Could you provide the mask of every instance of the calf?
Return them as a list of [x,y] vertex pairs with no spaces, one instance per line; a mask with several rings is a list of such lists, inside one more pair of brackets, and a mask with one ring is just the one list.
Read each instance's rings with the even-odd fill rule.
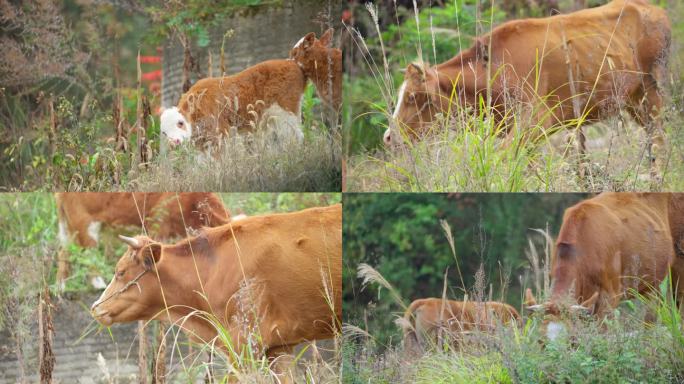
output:
[[[245,352],[250,341],[258,340],[260,349],[270,358],[289,353],[295,345],[308,340],[331,338],[337,334],[341,322],[342,210],[340,204],[328,207],[307,209],[299,212],[248,217],[219,227],[204,229],[200,235],[188,238],[173,245],[162,244],[144,236],[132,238],[120,237],[130,246],[117,264],[114,277],[99,299],[92,306],[91,311],[97,321],[107,326],[117,323],[155,319],[173,322],[187,331],[197,342],[208,343],[215,341],[229,352],[228,342],[236,355]],[[206,321],[211,316],[227,330],[227,340],[218,338],[216,325]]]
[[521,319],[517,311],[511,306],[507,304],[493,301],[483,302],[445,300],[438,298],[417,299],[411,303],[402,319],[398,319],[397,323],[402,329],[405,350],[410,353],[421,353],[428,347],[437,345],[440,332],[445,332],[446,339],[457,343],[461,336],[474,331],[489,333],[493,332],[498,324],[518,324]]
[[322,101],[330,108],[335,111],[339,111],[342,100],[342,50],[331,47],[334,30],[330,28],[322,35],[320,39],[316,39],[315,33],[309,33],[304,37],[290,50],[289,57],[299,65],[307,78],[311,80],[315,86],[318,94]]

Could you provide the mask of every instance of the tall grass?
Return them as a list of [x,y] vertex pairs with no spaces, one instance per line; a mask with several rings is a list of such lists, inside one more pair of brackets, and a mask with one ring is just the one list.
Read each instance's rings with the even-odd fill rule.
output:
[[341,187],[340,139],[339,134],[321,131],[314,131],[302,142],[288,140],[277,145],[263,135],[251,136],[237,135],[223,139],[221,148],[210,154],[201,151],[191,146],[186,146],[160,155],[143,170],[133,170],[129,175],[131,179],[126,189],[139,191],[227,191],[238,192],[259,191],[263,192],[314,191],[339,191]]
[[[684,343],[681,313],[672,295],[670,284],[667,279],[651,296],[638,295],[621,305],[604,318],[584,316],[567,318],[568,330],[555,340],[546,339],[543,332],[543,318],[534,315],[526,316],[520,326],[499,324],[493,332],[474,331],[466,335],[451,334],[446,343],[433,342],[420,354],[405,349],[399,329],[387,345],[379,344],[374,336],[380,329],[368,329],[361,324],[347,324],[344,329],[343,366],[343,383],[613,383],[671,383],[684,381]],[[534,285],[540,295],[547,296],[549,287],[550,236],[541,229],[546,243],[539,247],[531,240],[528,255],[534,274]],[[365,284],[378,284],[389,291],[398,309],[405,309],[405,301],[391,283],[369,265],[360,265],[357,273]],[[492,293],[486,291],[484,274],[480,271],[476,276],[476,282],[466,295],[477,300],[492,300]],[[390,319],[389,313],[374,313],[371,307],[367,316],[380,316]],[[445,327],[442,334],[449,336],[452,331]],[[653,318],[648,322],[643,321],[647,314]],[[458,343],[448,341],[457,339]]]
[[[662,112],[666,139],[669,145],[663,153],[662,179],[653,181],[649,176],[650,163],[647,153],[648,134],[625,113],[600,123],[584,127],[588,142],[588,156],[579,159],[573,138],[577,122],[568,122],[543,130],[525,109],[533,106],[525,106],[514,100],[508,100],[508,128],[514,137],[502,138],[502,126],[490,117],[494,114],[486,104],[476,112],[457,107],[434,123],[430,136],[416,142],[411,140],[401,131],[400,149],[390,150],[377,145],[382,134],[392,120],[391,111],[397,99],[397,80],[401,79],[396,62],[408,59],[395,56],[381,33],[370,42],[352,30],[357,48],[363,53],[368,75],[348,80],[346,89],[356,96],[372,95],[377,98],[360,107],[357,100],[345,101],[345,131],[357,152],[348,157],[347,186],[350,191],[466,191],[493,192],[530,191],[677,190],[684,187],[684,164],[681,158],[684,118],[681,113],[682,99],[678,96],[684,80],[678,73],[681,46],[675,41],[670,75],[660,83],[667,97]],[[455,37],[445,34],[442,28],[433,28],[432,24],[420,25],[424,11],[404,23],[416,29],[406,32],[417,36],[415,49],[418,60],[440,55],[434,51],[444,48],[440,40],[457,39],[464,49],[469,44],[461,39],[461,35],[467,35],[467,28],[459,24],[459,12],[464,12],[465,3],[456,2]],[[381,128],[361,132],[354,126],[357,119],[369,120]],[[493,29],[494,10],[489,19],[475,20]],[[529,140],[529,131],[541,131],[539,139]],[[430,30],[430,40],[420,41],[424,30]],[[363,115],[354,116],[353,105],[364,110]],[[487,78],[490,84],[500,73],[490,73]],[[674,14],[684,13],[681,7],[673,7]],[[479,0],[474,2],[474,7],[481,7]],[[578,176],[582,159],[582,177]],[[577,119],[583,119],[581,110]],[[382,62],[375,58],[382,55]],[[360,139],[368,144],[357,143]],[[376,139],[367,137],[372,133]]]

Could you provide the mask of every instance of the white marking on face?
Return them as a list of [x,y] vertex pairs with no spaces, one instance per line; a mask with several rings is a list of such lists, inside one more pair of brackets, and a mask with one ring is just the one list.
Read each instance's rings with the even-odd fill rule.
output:
[[561,333],[565,331],[565,327],[564,324],[557,322],[550,322],[547,326],[547,337],[551,340],[553,341],[559,337]]
[[397,118],[400,111],[400,109],[401,105],[402,105],[406,87],[406,82],[404,81],[401,86],[398,93],[398,101],[395,107],[392,117],[395,119]]
[[294,46],[293,48],[297,48],[302,45],[305,39],[305,37],[302,37]]
[[244,214],[239,214],[237,215],[232,217],[231,220],[232,221],[237,221],[242,220],[248,217]]
[[391,129],[389,128],[384,132],[383,137],[383,141],[385,145],[389,146],[391,143]]
[[192,134],[192,126],[183,115],[182,115],[177,107],[173,107],[164,110],[160,117],[160,133],[167,138],[172,145],[177,145],[186,140],[191,138]]
[[88,236],[93,239],[96,243],[99,241],[99,234],[101,227],[102,222],[94,221],[90,223],[89,224],[87,230]]
[[67,245],[68,241],[68,236],[66,227],[66,223],[65,223],[61,220],[59,220],[58,224],[59,228],[58,237],[60,243],[63,247]]
[[91,310],[100,305],[103,300],[106,299],[107,295],[107,293],[114,282],[115,278],[114,276],[112,279],[96,302],[93,303],[91,307]]

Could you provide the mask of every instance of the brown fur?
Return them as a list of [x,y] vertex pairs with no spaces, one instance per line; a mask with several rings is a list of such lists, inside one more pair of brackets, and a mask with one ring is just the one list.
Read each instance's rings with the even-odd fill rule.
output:
[[[239,352],[248,340],[244,321],[259,331],[263,350],[271,357],[290,352],[293,346],[304,341],[332,338],[340,327],[342,308],[341,297],[342,209],[340,204],[329,207],[314,208],[292,213],[254,216],[219,227],[207,229],[199,237],[189,238],[172,245],[157,243],[146,237],[136,237],[143,246],[136,248],[130,247],[117,264],[115,277],[91,310],[99,322],[108,325],[115,323],[154,319],[176,322],[196,309],[214,314],[228,331],[235,350]],[[216,330],[198,316],[191,316],[182,327],[201,342],[211,342],[217,335]],[[131,287],[112,299],[100,301],[125,286],[144,270],[150,270],[139,279],[139,289]],[[241,289],[248,281],[252,290]],[[242,302],[239,297],[251,299]],[[326,301],[326,291],[331,299]]]
[[459,334],[472,331],[492,332],[499,322],[504,324],[519,323],[521,319],[517,311],[508,304],[497,302],[468,302],[449,300],[445,301],[439,298],[426,298],[413,301],[405,313],[404,318],[399,323],[403,331],[404,349],[411,353],[421,352],[431,345],[437,345],[439,331],[447,332],[448,339],[456,342]]
[[254,131],[256,124],[256,116],[260,117],[264,110],[276,103],[283,109],[300,117],[301,100],[306,84],[306,76],[293,60],[269,60],[250,67],[237,74],[225,77],[207,78],[198,81],[182,96],[178,104],[179,111],[192,124],[193,134],[210,141],[223,134],[229,134],[230,127],[235,127],[239,133]]
[[322,35],[320,39],[316,39],[315,34],[311,33],[307,34],[304,38],[301,45],[297,46],[290,50],[289,57],[295,61],[302,69],[306,77],[314,83],[318,94],[325,104],[335,111],[340,109],[342,101],[342,50],[331,47],[334,30],[330,28]]
[[[622,299],[629,294],[630,288],[642,293],[648,293],[651,287],[656,287],[665,277],[674,259],[674,249],[670,216],[680,214],[669,211],[674,199],[682,197],[659,193],[603,193],[595,197],[581,202],[566,210],[556,245],[551,267],[552,291],[550,301],[544,305],[547,314],[558,315],[565,304],[575,304],[590,300],[589,310],[594,313],[602,314],[615,308]],[[534,304],[534,298],[528,294],[528,304]]]
[[[570,65],[579,102],[580,114],[586,110],[588,122],[599,120],[614,114],[624,104],[639,123],[645,126],[660,149],[664,144],[659,114],[662,104],[657,82],[662,75],[669,52],[670,38],[670,24],[665,11],[642,0],[615,0],[603,6],[545,18],[513,20],[496,27],[490,34],[478,38],[473,46],[446,62],[430,67],[419,64],[409,65],[405,76],[406,90],[396,121],[413,141],[427,134],[436,113],[448,111],[454,82],[458,81],[454,99],[463,104],[477,107],[480,95],[486,99],[487,79],[487,67],[490,63],[492,77],[500,70],[491,87],[492,101],[496,119],[500,120],[510,113],[506,105],[512,99],[537,108],[533,116],[545,129],[557,123],[567,123],[575,117],[563,36],[569,47]],[[396,134],[392,132],[387,144],[397,143]],[[532,140],[542,132],[527,133]],[[537,66],[536,54],[540,57],[540,67]]]

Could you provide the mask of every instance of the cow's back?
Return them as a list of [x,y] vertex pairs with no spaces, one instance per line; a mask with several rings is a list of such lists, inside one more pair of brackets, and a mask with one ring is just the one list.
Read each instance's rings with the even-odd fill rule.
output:
[[[517,87],[524,90],[522,98],[534,100],[540,96],[554,95],[546,101],[550,105],[561,104],[552,111],[559,122],[574,118],[572,99],[580,100],[580,113],[587,111],[589,119],[599,118],[602,113],[613,110],[619,105],[618,100],[628,100],[636,94],[644,83],[642,75],[651,75],[657,80],[669,53],[670,35],[669,21],[664,11],[643,1],[627,0],[616,0],[601,7],[587,9],[569,14],[537,19],[515,20],[502,24],[480,40],[488,44],[491,38],[492,62],[496,65],[505,64],[505,76],[499,76],[493,94],[501,96],[504,88]],[[575,88],[574,93],[569,81],[569,71],[571,71]],[[620,87],[617,95],[615,83]]]
[[[215,270],[233,271],[259,284],[259,291],[263,292],[260,306],[263,314],[262,333],[266,344],[282,339],[294,344],[301,341],[333,337],[341,319],[342,307],[341,297],[342,243],[342,215],[341,204],[323,208],[313,208],[293,213],[249,217],[231,224],[207,231],[226,234],[227,240],[216,250],[217,254],[234,256],[221,258]],[[233,295],[231,287],[226,287],[220,279],[215,281],[218,285],[206,288],[210,290],[221,291],[229,297]],[[242,269],[236,269],[238,263]]]
[[182,114],[188,117],[195,130],[201,131],[201,135],[214,136],[221,133],[228,133],[229,128],[234,127],[239,131],[247,131],[253,128],[248,122],[254,120],[253,111],[260,115],[263,111],[276,104],[284,110],[299,116],[300,100],[306,85],[306,78],[295,62],[291,60],[269,60],[250,67],[239,73],[230,76],[199,79],[181,98],[177,106]]

